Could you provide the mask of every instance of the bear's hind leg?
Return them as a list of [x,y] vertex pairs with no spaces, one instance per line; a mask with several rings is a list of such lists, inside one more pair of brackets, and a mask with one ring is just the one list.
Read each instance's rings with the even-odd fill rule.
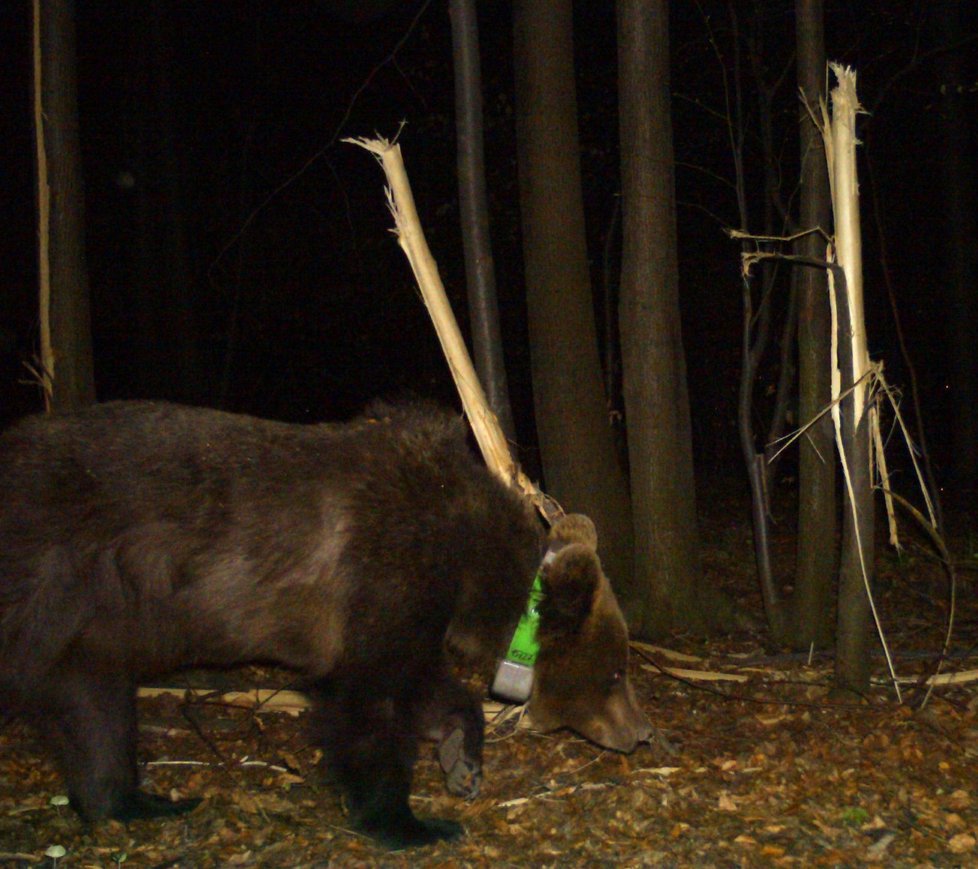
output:
[[408,802],[417,744],[416,730],[410,701],[381,696],[362,685],[322,685],[318,686],[320,705],[318,718],[329,770],[345,794],[347,805],[356,828],[390,848],[397,849],[459,838],[463,831],[461,825],[447,820],[417,818],[410,809]]
[[123,672],[110,672],[93,665],[87,671],[79,665],[63,665],[50,673],[35,723],[43,737],[53,750],[66,783],[71,805],[85,821],[95,821],[108,818],[123,820],[178,814],[196,807],[200,800],[173,801],[139,790],[136,758],[137,727],[134,685]]

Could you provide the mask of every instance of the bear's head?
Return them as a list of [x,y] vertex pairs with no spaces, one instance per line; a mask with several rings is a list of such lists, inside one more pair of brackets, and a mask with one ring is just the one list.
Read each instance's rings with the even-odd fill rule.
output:
[[568,727],[601,746],[623,752],[633,751],[639,742],[650,740],[654,728],[637,704],[627,675],[628,637],[626,623],[596,553],[597,537],[593,523],[583,515],[568,515],[556,523],[550,533],[547,559],[542,570],[543,598],[538,607],[540,618],[537,634],[539,648],[529,709],[535,726],[545,731]]

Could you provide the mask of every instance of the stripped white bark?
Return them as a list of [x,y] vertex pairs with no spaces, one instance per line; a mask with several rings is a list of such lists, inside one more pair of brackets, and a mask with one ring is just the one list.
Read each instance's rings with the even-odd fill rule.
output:
[[[796,432],[781,438],[781,452],[827,412],[832,414],[844,478],[853,505],[852,482],[842,441],[840,407],[841,401],[853,393],[856,415],[863,413],[874,392],[880,391],[890,403],[897,425],[902,433],[926,508],[927,518],[891,491],[877,406],[873,402],[869,407],[868,433],[870,440],[871,477],[883,491],[887,512],[891,544],[900,549],[893,501],[897,498],[926,527],[943,553],[945,549],[938,533],[934,506],[909,432],[902,415],[898,394],[885,380],[882,363],[873,363],[868,356],[862,289],[862,261],[855,152],[855,116],[859,111],[854,72],[837,64],[829,64],[840,84],[832,92],[832,115],[826,102],[821,102],[821,120],[817,119],[810,106],[806,106],[822,132],[828,168],[836,229],[835,244],[828,247],[826,257],[829,263],[838,263],[846,277],[847,298],[852,320],[849,341],[839,346],[836,276],[832,267],[828,268],[829,298],[832,320],[831,357],[834,361],[831,376],[832,400],[812,420],[808,420]],[[863,547],[859,548],[864,585],[877,631],[886,656],[891,681],[899,698],[901,684],[909,680],[897,678],[870,588]],[[766,251],[741,254],[745,273],[758,261],[774,258],[792,261],[798,258]],[[851,354],[854,383],[845,393],[841,391],[840,353]],[[948,650],[953,629],[956,594],[952,576],[951,602],[944,651]],[[784,242],[795,238],[757,236],[730,230],[731,237]],[[926,682],[930,687],[944,683],[939,671]]]
[[[841,348],[837,313],[836,298],[837,288],[832,269],[828,271],[829,293],[832,324],[832,349],[833,369],[831,373],[832,413],[840,462],[849,496],[864,587],[898,701],[901,697],[900,687],[871,588],[865,547],[872,542],[860,540],[855,496],[842,434],[840,353],[851,355],[853,378],[853,411],[856,422],[861,419],[869,401],[875,375],[875,371],[868,354],[863,299],[861,233],[860,229],[856,154],[855,117],[861,108],[856,93],[856,72],[837,63],[829,63],[838,83],[831,93],[831,119],[826,104],[822,104],[823,123],[822,130],[830,181],[835,231],[835,244],[828,247],[826,256],[840,265],[844,273],[850,320],[849,343]],[[869,426],[878,426],[878,415],[873,413],[868,421],[867,434],[873,439]],[[874,443],[879,442],[878,436],[870,445],[871,457]]]
[[[852,356],[854,382],[858,383],[869,373],[871,364],[869,359],[864,311],[861,239],[855,125],[856,114],[861,110],[856,93],[856,74],[854,70],[833,62],[830,67],[839,82],[831,93],[832,110],[831,123],[822,130],[826,140],[834,218],[836,258],[846,276],[846,287],[852,332],[850,337],[851,343],[846,349]],[[867,380],[863,389],[855,391],[855,419],[861,419],[868,398],[869,384]]]
[[388,204],[394,219],[398,241],[410,264],[437,334],[460,396],[464,410],[487,466],[508,485],[514,486],[533,501],[543,516],[551,522],[562,512],[557,504],[542,492],[519,468],[513,459],[497,418],[489,406],[447,298],[436,264],[423,234],[398,144],[382,138],[374,139],[359,138],[343,140],[361,147],[375,155],[383,167],[389,186],[387,190]]

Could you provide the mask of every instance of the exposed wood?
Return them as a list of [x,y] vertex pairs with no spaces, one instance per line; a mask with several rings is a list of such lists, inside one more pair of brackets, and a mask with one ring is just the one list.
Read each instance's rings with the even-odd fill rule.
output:
[[864,388],[856,391],[855,400],[856,419],[861,418],[868,402],[868,381],[864,381],[870,370],[863,296],[863,275],[858,180],[856,153],[857,140],[855,126],[856,114],[862,111],[856,92],[856,72],[833,62],[830,66],[839,81],[831,93],[832,111],[831,122],[825,127],[826,145],[834,218],[836,259],[846,273],[845,289],[850,315],[851,342],[844,352],[851,354],[854,383],[864,382]]
[[137,696],[144,698],[154,698],[164,696],[172,696],[183,699],[192,694],[206,698],[206,702],[223,705],[254,709],[258,711],[274,711],[295,714],[312,706],[306,694],[292,690],[252,689],[221,692],[211,692],[204,689],[197,689],[143,686],[138,689]]
[[[137,696],[148,699],[169,696],[183,700],[192,695],[209,704],[251,709],[257,712],[279,712],[297,715],[313,707],[313,703],[305,693],[292,690],[260,689],[256,688],[226,691],[209,691],[205,689],[192,689],[177,687],[161,687],[145,686],[138,689]],[[514,712],[521,717],[517,726],[523,728],[530,727],[530,719],[522,715],[522,707],[517,707],[486,698],[482,704],[484,716],[490,721],[501,715],[508,717]]]
[[344,139],[374,154],[383,167],[389,186],[387,190],[388,204],[395,222],[398,241],[409,262],[434,325],[468,419],[487,466],[508,485],[514,486],[531,499],[543,516],[551,523],[563,512],[558,504],[543,493],[522,471],[514,461],[499,423],[489,406],[450,305],[434,259],[423,234],[401,154],[400,145],[382,138],[370,139]]
[[749,677],[743,674],[737,674],[718,671],[697,670],[681,668],[661,667],[643,664],[642,669],[650,671],[659,672],[679,678],[696,681],[716,681],[747,682]]

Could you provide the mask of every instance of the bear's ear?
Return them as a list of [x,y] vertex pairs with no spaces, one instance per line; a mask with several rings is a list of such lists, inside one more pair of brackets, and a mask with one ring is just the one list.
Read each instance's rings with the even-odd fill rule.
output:
[[569,543],[580,543],[593,550],[597,550],[597,535],[595,527],[591,519],[584,514],[569,514],[560,518],[551,528],[548,538],[548,549],[558,550]]
[[544,649],[550,640],[576,635],[581,631],[592,610],[602,576],[600,563],[593,548],[583,543],[568,543],[553,555],[552,559],[544,565],[542,577],[544,593],[538,608],[540,619],[538,636]]

